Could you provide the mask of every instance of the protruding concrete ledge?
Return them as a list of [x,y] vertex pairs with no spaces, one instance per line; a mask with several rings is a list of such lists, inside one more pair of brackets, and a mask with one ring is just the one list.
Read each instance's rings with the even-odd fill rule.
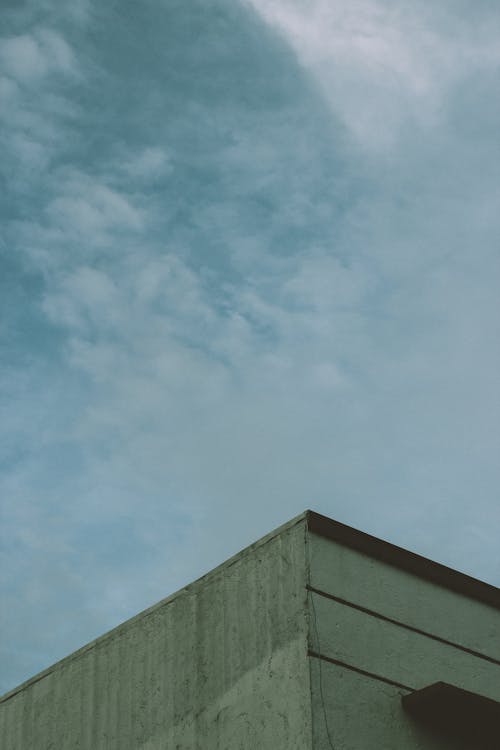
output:
[[306,512],[309,531],[332,540],[388,564],[452,590],[463,596],[469,597],[494,607],[500,610],[500,589],[458,571],[370,535],[310,510]]
[[451,736],[456,736],[466,741],[473,742],[476,749],[482,748],[499,747],[499,741],[500,735],[500,703],[496,701],[486,697],[443,682],[438,682],[402,697],[402,703],[405,710],[415,719],[430,729]]

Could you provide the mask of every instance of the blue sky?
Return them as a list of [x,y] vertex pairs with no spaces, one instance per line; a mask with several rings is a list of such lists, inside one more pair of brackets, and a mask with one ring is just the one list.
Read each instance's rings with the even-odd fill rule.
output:
[[151,0],[102,4],[93,0],[4,2],[0,57],[1,177],[0,304],[1,378],[0,415],[2,534],[1,688],[5,690],[196,577],[280,523],[309,507],[499,585],[500,394],[499,291],[500,183],[499,8],[487,0],[431,4],[418,0]]

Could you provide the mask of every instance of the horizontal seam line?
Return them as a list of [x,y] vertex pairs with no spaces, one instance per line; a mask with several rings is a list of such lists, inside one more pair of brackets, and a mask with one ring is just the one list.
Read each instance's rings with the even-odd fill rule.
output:
[[306,587],[311,592],[357,610],[374,617],[428,638],[452,647],[479,658],[494,664],[500,667],[500,660],[443,638],[382,614],[378,612],[318,589],[307,584]]
[[334,658],[329,657],[309,649],[308,652],[308,656],[322,660],[335,665],[343,667],[349,670],[396,687],[398,687],[411,692],[415,692],[416,688],[403,684],[391,679],[363,669]]

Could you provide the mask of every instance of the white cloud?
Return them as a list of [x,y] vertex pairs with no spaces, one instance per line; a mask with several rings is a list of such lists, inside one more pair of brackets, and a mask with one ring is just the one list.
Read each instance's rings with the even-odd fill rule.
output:
[[18,94],[18,85],[11,79],[4,75],[0,77],[0,97],[1,111],[5,111],[16,99]]
[[132,178],[138,178],[148,180],[153,180],[170,172],[172,168],[170,164],[169,157],[164,148],[158,147],[147,147],[131,158],[125,158],[118,166]]
[[53,30],[41,27],[30,34],[26,34],[0,39],[0,58],[5,66],[5,70],[14,78],[23,83],[36,82],[50,73],[56,73],[66,75],[76,73],[76,62],[73,52],[62,36]]
[[19,167],[27,169],[31,174],[33,170],[41,170],[47,167],[49,160],[49,150],[41,143],[21,133],[17,133],[12,136],[10,143],[19,160]]
[[492,12],[486,20],[481,17],[460,25],[458,14],[419,3],[395,2],[388,0],[357,0],[353,2],[333,2],[326,0],[246,0],[267,22],[281,33],[294,50],[302,64],[315,76],[332,108],[360,144],[369,149],[389,148],[408,122],[415,122],[422,128],[432,127],[441,114],[449,86],[471,70],[500,64],[500,52],[497,41],[499,28],[498,14]]
[[135,206],[130,198],[110,188],[100,180],[73,169],[67,176],[63,177],[63,185],[59,188],[57,196],[47,205],[47,213],[51,222],[65,230],[70,235],[74,233],[80,237],[95,242],[105,242],[109,232],[115,230],[139,230],[143,223],[143,211]]
[[74,116],[79,110],[78,102],[70,102],[66,88],[69,78],[73,83],[82,81],[82,75],[73,49],[57,29],[35,25],[30,33],[13,35],[0,39],[0,63],[3,75],[0,79],[0,120],[2,124],[0,143],[2,150],[2,169],[9,177],[10,193],[16,196],[19,205],[25,202],[27,194],[36,189],[38,179],[45,182],[39,193],[45,198],[50,191],[52,159],[65,145],[70,134]]
[[54,30],[46,28],[40,28],[37,33],[38,41],[48,63],[49,69],[61,73],[68,75],[76,72],[76,62],[74,54],[71,48],[62,36]]
[[88,324],[99,324],[101,328],[116,324],[115,320],[117,291],[116,286],[110,278],[103,272],[89,267],[80,267],[63,279],[60,286],[60,290],[46,299],[44,305],[44,310],[57,325],[61,325],[67,328],[86,332]]
[[14,77],[22,81],[42,77],[47,73],[49,67],[47,58],[43,53],[37,40],[28,35],[22,35],[20,36],[1,40],[0,55],[7,71],[11,73]]

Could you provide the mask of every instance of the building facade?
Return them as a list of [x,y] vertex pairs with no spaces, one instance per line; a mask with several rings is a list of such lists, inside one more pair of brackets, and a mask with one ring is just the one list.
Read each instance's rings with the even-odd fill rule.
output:
[[185,588],[54,665],[0,698],[0,747],[4,750],[382,750],[500,750],[500,590],[308,510]]

